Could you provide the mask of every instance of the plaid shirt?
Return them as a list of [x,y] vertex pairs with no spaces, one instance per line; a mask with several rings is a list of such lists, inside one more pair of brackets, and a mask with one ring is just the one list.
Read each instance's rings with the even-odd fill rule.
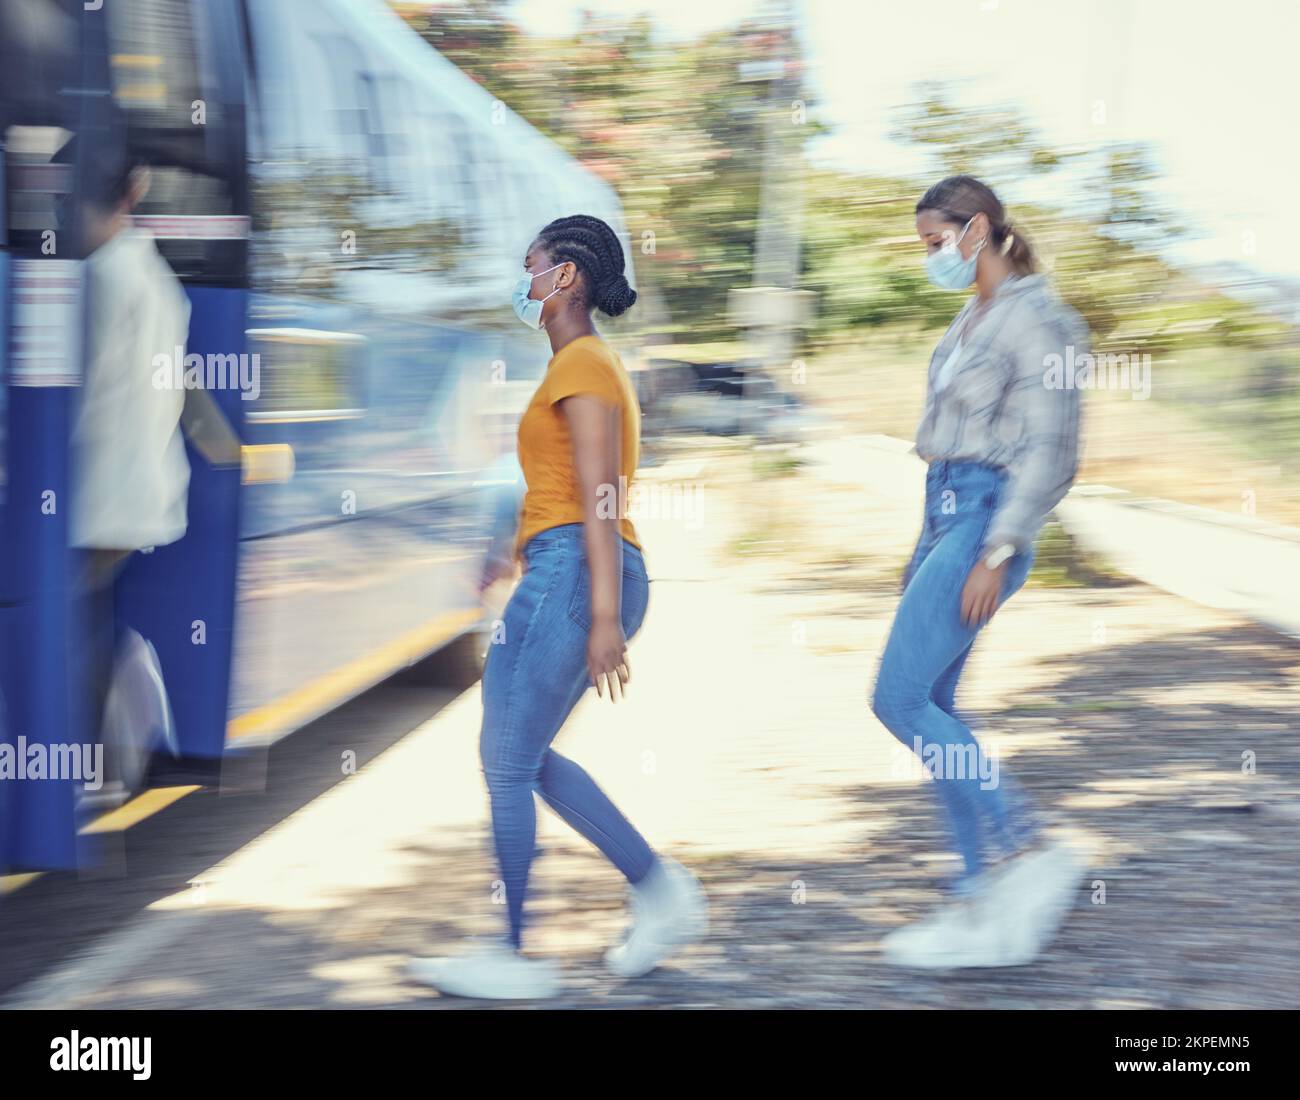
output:
[[915,451],[929,464],[940,460],[978,462],[1003,469],[1009,477],[984,542],[985,552],[1010,542],[1020,553],[1030,547],[1050,511],[1067,493],[1077,472],[1080,402],[1076,388],[1047,388],[1044,380],[1054,355],[1066,358],[1072,346],[1074,358],[1089,352],[1089,332],[1081,317],[1055,294],[1042,275],[1012,276],[995,291],[991,304],[972,332],[963,338],[963,351],[947,384],[936,392],[936,380],[977,300],[973,296],[952,323],[932,354],[924,413],[918,429]]

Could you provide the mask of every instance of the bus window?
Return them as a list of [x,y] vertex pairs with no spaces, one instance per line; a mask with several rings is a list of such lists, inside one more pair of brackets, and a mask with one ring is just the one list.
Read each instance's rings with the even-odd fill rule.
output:
[[[345,37],[334,15],[324,7],[305,8],[290,34],[272,12],[258,9],[256,27],[263,37],[259,51],[279,45],[273,78],[261,81],[271,92],[259,98],[258,109],[268,114],[252,127],[277,139],[264,147],[252,168],[256,232],[252,282],[258,292],[337,300],[351,293],[343,284],[357,272],[379,298],[391,302],[437,294],[450,273],[463,271],[473,256],[466,251],[477,236],[469,217],[476,214],[469,177],[460,175],[455,142],[446,131],[447,114],[425,113],[420,88],[379,51],[364,50]],[[435,286],[428,276],[443,276]]]
[[368,109],[362,77],[363,60],[357,48],[339,33],[316,32],[309,36],[312,47],[305,87],[314,89],[321,102],[332,104],[324,111],[327,124],[317,140],[325,145],[326,155],[338,158],[342,170],[355,176],[363,192],[369,193],[375,182],[369,165],[372,152]]
[[255,411],[248,414],[249,421],[276,422],[351,418],[360,414],[363,395],[359,391],[366,340],[358,334],[298,328],[259,328],[248,330],[250,351],[272,365],[261,377],[261,395]]
[[136,222],[154,234],[160,251],[185,281],[239,285],[245,276],[247,224],[236,204],[234,182],[242,178],[242,141],[231,141],[233,120],[224,118],[215,76],[204,54],[214,52],[211,27],[196,24],[193,13],[208,10],[184,0],[136,0],[129,4],[107,4],[110,75],[114,101],[125,120],[127,147],[151,166],[151,188],[136,212]]
[[464,183],[458,176],[457,151],[454,136],[454,116],[436,110],[424,109],[418,117],[418,127],[422,140],[423,158],[419,170],[424,179],[425,194],[441,215],[463,223],[468,214]]
[[71,186],[72,172],[70,165],[53,163],[53,158],[72,135],[57,127],[14,126],[7,132],[6,163],[7,216],[10,248],[15,256],[38,257],[43,255],[75,258],[71,243],[60,240],[60,208]]
[[403,125],[404,115],[398,82],[392,75],[365,73],[360,76],[370,108],[368,118],[372,154],[379,169],[384,188],[391,194],[399,194],[406,199],[414,198],[416,191],[415,182],[410,175],[409,140]]

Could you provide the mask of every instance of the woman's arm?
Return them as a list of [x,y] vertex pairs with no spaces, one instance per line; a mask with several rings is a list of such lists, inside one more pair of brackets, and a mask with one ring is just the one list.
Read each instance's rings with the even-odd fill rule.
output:
[[599,695],[603,696],[602,679],[608,683],[610,701],[616,701],[616,684],[620,695],[631,674],[626,661],[626,643],[621,624],[622,548],[619,523],[622,515],[621,484],[621,414],[618,408],[589,394],[575,394],[559,402],[568,423],[574,452],[574,463],[584,508],[584,528],[591,581],[591,627],[588,640],[588,668]]
[[1002,409],[1002,419],[1014,425],[1019,437],[1016,454],[1007,467],[1007,481],[1000,504],[991,521],[983,550],[984,554],[1006,543],[1013,544],[1019,554],[1028,550],[1049,513],[1069,491],[1077,472],[1080,417],[1080,394],[1073,386],[1057,386],[1048,371],[1052,363],[1072,353],[1076,359],[1089,352],[1087,332],[1070,332],[1071,326],[1045,321],[1034,326],[1021,340],[1015,363],[1015,372]]
[[1018,555],[1029,551],[1050,510],[1067,494],[1077,472],[1080,405],[1077,389],[1054,387],[1048,373],[1053,358],[1066,354],[1071,343],[1076,357],[1088,351],[1086,330],[1066,335],[1071,326],[1042,322],[1033,326],[1018,346],[1014,374],[1000,414],[1004,422],[1015,426],[1019,444],[1014,458],[1007,466],[1007,479],[980,552],[980,558],[969,573],[961,598],[961,617],[968,625],[981,626],[996,612],[1007,562],[989,570],[984,558],[1003,545],[1012,545]]
[[226,416],[210,393],[205,390],[186,388],[180,424],[184,433],[212,467],[240,466],[242,458],[242,443]]

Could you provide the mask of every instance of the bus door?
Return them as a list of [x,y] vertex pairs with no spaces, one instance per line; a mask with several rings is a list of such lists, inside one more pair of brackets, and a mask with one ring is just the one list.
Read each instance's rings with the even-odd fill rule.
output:
[[[183,364],[168,364],[187,387],[201,384],[237,433],[242,434],[246,394],[257,395],[245,335],[248,306],[247,266],[250,229],[244,130],[245,71],[241,4],[236,0],[123,0],[105,5],[113,96],[126,120],[127,141],[151,163],[152,184],[134,220],[153,235],[159,250],[182,282],[191,304],[190,328]],[[178,542],[133,556],[118,582],[116,597],[121,620],[155,647],[169,696],[179,756],[209,775],[224,746],[233,638],[240,496],[239,466],[212,467],[186,436],[190,475],[186,534]]]
[[87,725],[71,656],[79,640],[72,595],[74,560],[68,549],[69,479],[68,439],[82,367],[83,261],[75,204],[66,201],[88,170],[87,146],[64,164],[54,159],[73,134],[106,135],[112,127],[105,100],[93,92],[104,85],[102,37],[95,22],[76,20],[73,6],[30,0],[6,0],[0,59],[9,79],[0,95],[0,134],[4,163],[0,212],[5,225],[0,269],[0,356],[3,360],[3,521],[0,525],[0,636],[4,649],[0,670],[8,776],[3,782],[0,866],[13,870],[70,869],[80,865],[76,815],[77,783],[95,777],[86,764]]
[[[239,358],[245,349],[249,225],[243,137],[243,35],[239,0],[125,0],[97,6],[41,0],[5,0],[6,15],[28,8],[16,26],[38,28],[70,63],[32,70],[49,77],[46,88],[0,88],[0,131],[5,137],[9,255],[6,265],[5,485],[0,623],[6,650],[0,681],[6,712],[3,737],[44,748],[93,742],[100,723],[87,704],[86,611],[80,596],[81,555],[69,548],[70,433],[85,408],[81,391],[88,348],[83,203],[114,167],[139,161],[149,166],[152,184],[135,217],[182,283],[192,310],[180,384],[215,387],[211,395],[237,433],[242,423]],[[153,644],[170,700],[179,755],[206,762],[220,757],[224,740],[232,642],[239,501],[238,446],[231,466],[213,470],[187,441],[189,476],[186,535],[176,543],[132,556],[113,587],[115,619]],[[91,815],[74,782],[48,779],[14,784],[8,791],[0,863],[15,870],[73,868],[91,861],[95,829],[77,829]]]

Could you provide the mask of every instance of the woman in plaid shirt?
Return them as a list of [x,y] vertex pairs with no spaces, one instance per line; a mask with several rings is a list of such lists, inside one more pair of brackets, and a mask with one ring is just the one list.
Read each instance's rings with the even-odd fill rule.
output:
[[925,518],[877,676],[872,709],[885,726],[920,757],[936,784],[964,870],[956,884],[957,901],[935,915],[886,936],[884,958],[900,965],[937,968],[1023,964],[1035,957],[1056,932],[1083,872],[1067,847],[1043,843],[1035,814],[953,709],[956,686],[976,636],[998,607],[1023,585],[1032,564],[1036,533],[1075,479],[1080,406],[1076,389],[1060,386],[1060,361],[1088,353],[1088,329],[1036,271],[1035,256],[1023,234],[1011,226],[993,190],[971,177],[956,175],[931,187],[916,206],[916,231],[927,249],[925,264],[932,283],[949,290],[977,289],[934,350],[916,450],[927,463]]

